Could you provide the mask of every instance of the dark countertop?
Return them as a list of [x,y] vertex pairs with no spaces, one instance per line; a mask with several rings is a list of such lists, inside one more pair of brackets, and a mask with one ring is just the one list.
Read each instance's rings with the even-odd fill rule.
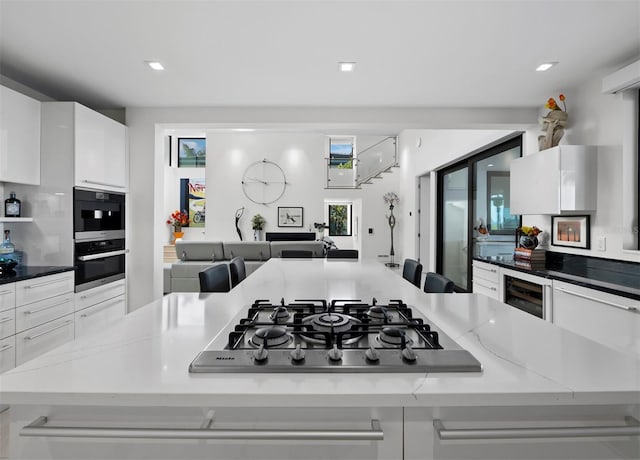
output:
[[0,274],[0,285],[25,280],[45,276],[61,273],[74,270],[74,267],[68,266],[18,266],[6,273]]
[[474,257],[474,260],[480,261],[529,274],[557,280],[633,299],[640,300],[640,264],[632,262],[621,261],[584,256],[579,256],[547,252],[545,262],[531,263],[515,260],[513,256],[504,256]]

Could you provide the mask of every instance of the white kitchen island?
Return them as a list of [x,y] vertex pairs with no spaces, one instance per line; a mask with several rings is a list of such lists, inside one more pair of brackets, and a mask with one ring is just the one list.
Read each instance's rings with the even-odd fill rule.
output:
[[[4,417],[1,451],[10,458],[155,459],[222,458],[397,459],[462,458],[531,459],[572,458],[580,459],[639,458],[640,442],[634,420],[640,419],[640,361],[636,355],[617,352],[480,294],[426,294],[377,261],[272,259],[227,294],[173,293],[128,315],[120,323],[90,337],[71,342],[0,376],[0,404],[11,405]],[[188,374],[189,362],[212,341],[224,341],[228,328],[255,298],[276,301],[283,297],[288,300],[313,298],[378,300],[401,299],[419,311],[483,364],[482,373],[412,374],[355,373],[351,374]],[[436,433],[435,424],[443,438],[472,434],[475,440],[442,440]],[[48,418],[25,431],[23,427],[42,416]],[[520,439],[508,439],[518,427]],[[560,431],[568,426],[583,428]]]

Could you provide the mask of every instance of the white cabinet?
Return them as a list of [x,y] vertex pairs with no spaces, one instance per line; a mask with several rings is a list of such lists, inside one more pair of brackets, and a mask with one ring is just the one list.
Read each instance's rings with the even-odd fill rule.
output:
[[578,407],[558,406],[514,406],[510,407],[479,407],[405,408],[404,413],[404,460],[470,460],[483,459],[502,460],[525,459],[550,460],[573,459],[591,460],[636,459],[638,452],[637,436],[606,436],[614,430],[623,431],[628,428],[625,417],[637,415],[631,409],[618,406],[582,406]]
[[74,334],[73,314],[74,308],[74,271],[69,271],[61,273],[39,277],[8,284],[0,285],[0,373],[23,363],[65,342],[73,340]]
[[473,260],[472,265],[472,281],[473,287],[472,289],[474,293],[478,293],[486,295],[497,300],[500,300],[500,269],[498,266],[483,262]]
[[[402,408],[381,408],[307,407],[286,408],[274,407],[225,407],[207,408],[81,407],[24,408],[11,406],[12,427],[9,457],[39,459],[81,458],[86,460],[112,458],[125,459],[224,459],[271,460],[294,459],[316,460],[337,459],[400,460],[403,456]],[[50,417],[49,423],[59,432],[60,426],[71,427],[70,437],[47,438],[46,427],[35,437],[23,436],[29,432],[21,428],[42,415]],[[82,431],[97,426],[102,427],[90,442],[83,442]],[[131,439],[136,433],[127,427],[148,428],[145,439]],[[22,436],[17,435],[17,430],[22,430]],[[211,421],[206,419],[207,414],[212,417]]]
[[640,356],[640,301],[572,284],[553,280],[553,320],[554,324],[591,339],[624,352],[634,352]]
[[75,320],[75,338],[81,337],[103,329],[107,326],[116,322],[125,316],[126,312],[126,295],[125,280],[121,280],[102,286],[97,287],[80,293],[76,293],[74,322]]
[[122,191],[127,191],[127,139],[125,126],[101,114],[75,103],[75,186]]
[[[71,102],[44,102],[42,106],[42,129],[43,155],[46,159],[49,169],[43,173],[48,185],[63,187],[79,186],[86,188],[126,192],[128,187],[128,172],[127,131],[125,126],[103,115],[77,103]],[[72,163],[73,169],[68,168]]]
[[510,172],[511,176],[510,202],[511,206],[510,210],[511,214],[525,215],[530,214],[558,214],[565,211],[591,211],[596,210],[597,192],[597,163],[596,148],[592,146],[561,145],[512,160]]
[[0,85],[0,182],[9,182],[36,185],[40,185],[40,142],[41,106],[40,102],[8,88]]

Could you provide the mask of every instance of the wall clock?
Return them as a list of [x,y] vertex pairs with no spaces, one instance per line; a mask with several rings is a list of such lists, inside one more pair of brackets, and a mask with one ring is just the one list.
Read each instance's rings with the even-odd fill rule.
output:
[[284,172],[280,166],[274,162],[264,159],[256,162],[249,165],[244,172],[242,179],[243,192],[250,201],[259,204],[268,204],[273,203],[283,196],[287,184]]

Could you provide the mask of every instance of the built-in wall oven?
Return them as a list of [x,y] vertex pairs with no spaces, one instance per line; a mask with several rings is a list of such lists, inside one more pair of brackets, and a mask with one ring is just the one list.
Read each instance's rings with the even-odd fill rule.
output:
[[502,269],[501,272],[503,277],[502,282],[503,287],[502,292],[503,298],[503,302],[539,318],[552,321],[552,280],[543,277],[522,272],[516,270]]
[[74,188],[74,255],[76,271],[75,280],[75,291],[79,292],[125,278],[125,195],[121,193],[88,189]]

